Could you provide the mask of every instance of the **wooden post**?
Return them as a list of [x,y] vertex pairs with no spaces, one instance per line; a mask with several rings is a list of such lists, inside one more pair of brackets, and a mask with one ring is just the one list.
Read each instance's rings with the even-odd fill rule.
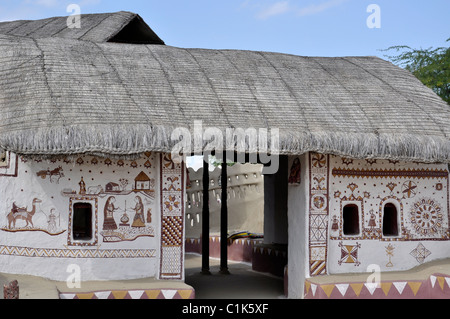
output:
[[223,152],[223,157],[221,175],[221,206],[220,229],[220,264],[220,274],[229,274],[227,260],[227,251],[228,247],[227,242],[228,221],[227,198],[227,186],[228,178],[227,174],[226,151]]
[[209,199],[209,168],[208,155],[204,155],[203,162],[203,179],[202,177],[203,185],[203,195],[202,202],[203,200],[202,213],[202,268],[201,273],[203,274],[210,275],[209,256],[209,234],[210,222]]

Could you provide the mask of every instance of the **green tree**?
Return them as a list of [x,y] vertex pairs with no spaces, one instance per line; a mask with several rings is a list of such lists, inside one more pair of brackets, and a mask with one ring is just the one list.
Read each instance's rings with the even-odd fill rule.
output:
[[[408,70],[414,74],[420,81],[430,88],[450,105],[450,47],[444,47],[424,49],[414,49],[409,46],[401,45],[399,46],[393,46],[381,51],[391,51],[395,50],[396,55],[384,55],[395,64]],[[450,41],[449,37],[446,42]]]
[[[219,159],[219,160],[214,156],[210,156],[209,161],[214,167],[218,167],[222,165],[222,159]],[[233,162],[232,161],[227,159],[226,162],[229,167],[233,166],[233,165],[237,163]]]

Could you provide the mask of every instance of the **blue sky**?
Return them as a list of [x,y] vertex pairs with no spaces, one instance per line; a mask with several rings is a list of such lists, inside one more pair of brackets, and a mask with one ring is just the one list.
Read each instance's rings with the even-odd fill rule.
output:
[[[450,37],[450,0],[442,0],[421,1],[415,0],[238,0],[131,0],[125,1],[105,0],[0,0],[0,21],[23,19],[37,19],[55,16],[67,16],[66,8],[69,3],[80,4],[81,13],[113,12],[123,10],[138,13],[163,40],[168,45],[183,47],[195,47],[217,49],[237,49],[271,51],[310,56],[357,56],[374,55],[382,57],[385,53],[378,51],[394,45],[408,45],[415,48],[426,48],[450,45],[444,41]],[[371,3],[380,7],[380,28],[368,28],[366,21],[372,12],[367,12],[367,8]]]

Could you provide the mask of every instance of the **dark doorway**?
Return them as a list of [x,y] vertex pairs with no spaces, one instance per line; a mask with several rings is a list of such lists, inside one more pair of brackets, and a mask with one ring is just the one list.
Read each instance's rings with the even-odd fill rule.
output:
[[398,226],[397,209],[395,205],[391,203],[387,203],[384,207],[383,212],[383,221],[382,228],[383,236],[398,236]]

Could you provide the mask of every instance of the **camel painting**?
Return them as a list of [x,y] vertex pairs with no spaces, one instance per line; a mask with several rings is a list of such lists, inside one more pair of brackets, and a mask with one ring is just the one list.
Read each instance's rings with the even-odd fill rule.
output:
[[36,204],[42,202],[39,198],[34,198],[32,202],[32,207],[31,211],[28,211],[26,207],[18,207],[14,202],[11,210],[7,215],[8,222],[8,226],[11,230],[11,224],[15,229],[16,227],[16,222],[19,218],[19,220],[25,220],[26,222],[26,226],[24,227],[28,227],[30,223],[33,228],[34,226],[32,220],[33,217],[36,211]]

